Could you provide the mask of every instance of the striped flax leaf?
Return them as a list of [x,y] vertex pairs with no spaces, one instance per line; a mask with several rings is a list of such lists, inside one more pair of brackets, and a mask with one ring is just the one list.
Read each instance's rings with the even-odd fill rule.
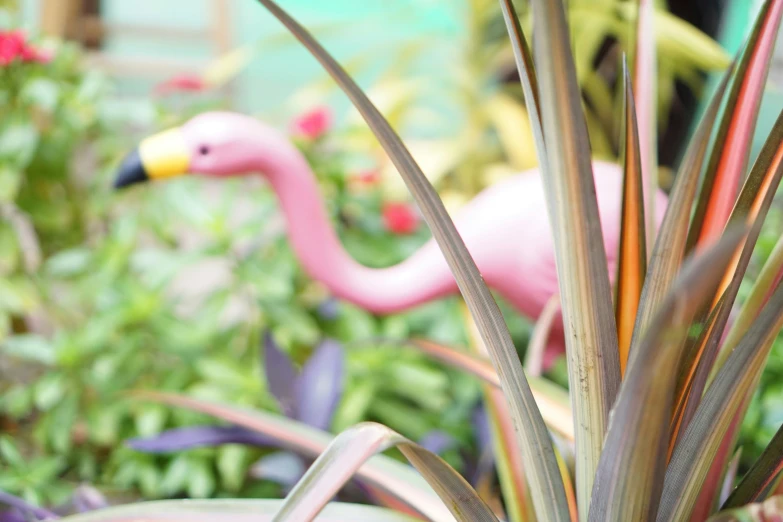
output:
[[645,336],[622,384],[617,403],[613,410],[609,430],[596,477],[589,516],[591,522],[643,520],[651,520],[655,518],[667,461],[668,421],[671,415],[676,370],[694,313],[709,298],[744,234],[745,229],[737,229],[726,235],[718,244],[686,265]]
[[767,260],[763,266],[748,296],[740,310],[739,314],[729,330],[717,359],[713,366],[712,373],[707,382],[707,387],[710,386],[719,369],[723,366],[727,358],[757,318],[760,311],[770,297],[770,289],[776,287],[783,276],[783,237],[781,237],[776,244]]
[[[751,221],[755,220],[759,222],[759,227],[764,220],[783,176],[783,113],[781,113],[756,162],[744,185],[729,222]],[[758,236],[758,230],[747,238],[741,252],[736,254],[731,267],[724,278],[721,287],[729,285],[721,297],[717,309],[716,325],[711,325],[703,352],[698,365],[684,416],[686,422],[690,419],[706,385],[710,372],[718,355],[718,344],[730,312],[730,305],[735,299]],[[758,386],[759,374],[745,393],[746,395],[731,424],[726,436],[715,457],[700,495],[694,515],[702,518],[707,514],[718,494],[721,476],[728,462],[731,449],[735,445],[740,423],[751,400],[752,391]],[[781,280],[776,278],[772,288]],[[720,350],[727,350],[725,344]],[[766,293],[768,298],[769,286]]]
[[752,502],[756,502],[763,499],[763,495],[778,475],[783,469],[783,425],[777,431],[768,445],[723,504],[721,509],[730,509],[739,507]]
[[[212,401],[199,400],[182,395],[154,392],[139,392],[134,395],[140,398],[204,413],[232,424],[244,427],[279,441],[281,447],[315,458],[324,451],[333,440],[333,436],[299,422],[268,413],[231,406]],[[356,478],[374,487],[397,498],[418,512],[434,521],[454,519],[433,490],[421,476],[408,466],[390,458],[382,456],[376,456],[367,461],[356,473]]]
[[[538,377],[527,377],[530,387],[540,411],[548,428],[572,444],[574,440],[574,432],[571,408],[567,391],[556,384],[546,379]],[[453,367],[460,369],[477,377],[493,387],[500,388],[500,382],[496,372],[488,359],[457,350],[453,348],[436,343],[430,340],[414,339],[407,342],[431,357]]]
[[728,468],[724,477],[719,499],[719,504],[723,505],[730,495],[733,490],[738,474],[740,462],[742,455],[742,447],[738,447],[735,451],[733,456],[730,461]]
[[780,520],[783,515],[783,497],[777,496],[764,501],[763,503],[751,504],[744,507],[719,513],[709,518],[707,522],[770,522]]
[[484,399],[484,406],[486,410],[492,438],[492,444],[495,462],[507,516],[508,522],[519,522],[535,519],[528,486],[524,476],[524,463],[515,443],[515,439],[513,423],[501,390],[485,384],[482,388]]
[[[706,327],[682,364],[681,371],[684,377],[681,381],[678,393],[680,416],[675,416],[672,423],[677,427],[672,437],[673,443],[687,426],[702,396],[709,374],[718,354],[720,340],[758,238],[757,234],[750,234],[735,254],[715,294],[714,310],[710,314]],[[781,112],[743,186],[729,220],[729,224],[738,223],[752,224],[756,220],[764,221],[783,176],[783,112]]]
[[[694,320],[694,325],[698,327],[698,333],[688,337],[678,372],[678,377],[675,387],[675,405],[671,421],[669,441],[669,459],[681,435],[692,416],[692,412],[686,416],[686,406],[698,406],[699,399],[694,402],[690,400],[692,390],[690,385],[692,376],[690,372],[694,352],[705,343],[711,332],[717,328],[717,322],[726,300],[721,298],[704,320]],[[705,306],[699,313],[704,313]],[[709,306],[709,300],[704,304]]]
[[[656,232],[653,218],[655,214],[654,203],[655,199],[654,194],[658,187],[657,170],[657,128],[656,107],[657,101],[656,82],[656,41],[653,0],[640,0],[638,15],[636,19],[636,38],[634,66],[633,91],[638,96],[633,105],[638,122],[638,136],[643,184],[646,238],[648,244],[652,244]],[[624,369],[625,363],[621,360],[621,364]]]
[[558,280],[565,332],[570,387],[576,434],[576,492],[580,520],[586,520],[595,475],[607,429],[609,412],[615,400],[620,382],[618,345],[603,237],[599,219],[586,125],[573,61],[565,12],[561,0],[533,0],[532,5],[535,30],[533,47],[538,77],[542,122],[547,159],[543,175],[554,239]]
[[[271,522],[282,504],[282,500],[238,500],[234,499],[226,500],[172,500],[143,502],[112,507],[60,518],[60,522],[242,522]],[[330,503],[314,521],[319,522],[363,522],[369,520],[376,522],[415,522],[419,520],[397,512],[372,506],[340,503]]]
[[356,425],[338,435],[312,465],[304,476],[290,492],[273,522],[300,522],[312,520],[368,459],[377,453],[396,446],[426,479],[447,506],[456,520],[463,522],[497,522],[497,517],[465,480],[441,458],[383,425],[367,422]]
[[541,104],[539,96],[539,90],[537,77],[530,49],[524,34],[515,8],[512,0],[499,0],[507,31],[509,35],[512,48],[523,91],[534,136],[540,168],[545,172],[546,158],[546,151],[544,133],[541,118]]
[[[333,58],[307,31],[272,0],[259,0],[311,53],[335,80],[351,100],[372,130],[402,176],[420,209],[448,263],[495,366],[514,422],[518,445],[526,463],[525,472],[533,494],[533,501],[538,518],[543,522],[569,520],[568,505],[554,450],[541,414],[537,407],[509,333],[499,309],[441,201],[438,195],[396,133],[368,98]],[[612,348],[616,355],[616,340]]]
[[[715,376],[727,358],[757,318],[760,310],[769,300],[773,291],[783,278],[783,237],[777,243],[762,269],[738,315],[724,341],[718,357],[724,360],[717,360],[712,369],[713,373],[708,380],[707,388],[711,387]],[[755,377],[754,383],[749,387],[744,400],[736,413],[713,461],[697,501],[694,516],[700,513],[705,515],[710,512],[724,466],[725,460],[736,443],[740,421],[744,416],[753,392],[760,378],[760,374]],[[778,490],[772,494],[781,494]]]
[[[718,495],[726,468],[723,464],[728,462],[732,453],[732,449],[736,447],[738,432],[742,421],[749,405],[749,398],[746,393],[745,399],[739,403],[740,405],[736,410],[733,418],[729,423],[729,427],[720,444],[702,485],[691,515],[691,520],[704,520],[714,512],[717,505],[716,495]],[[750,393],[757,388],[760,376],[760,369],[755,378],[747,388]]]
[[761,10],[738,63],[728,99],[711,152],[698,203],[689,234],[688,249],[693,247],[700,248],[722,233],[734,204],[741,181],[746,171],[753,133],[783,11],[783,0],[766,0]]
[[[775,337],[783,325],[783,286],[779,285],[755,322],[731,354],[704,396],[692,420],[675,449],[667,470],[662,498],[657,518],[657,522],[689,520],[704,482],[726,434],[735,418],[735,414],[746,400],[746,395],[756,380],[758,373],[763,366]],[[757,220],[753,228],[758,228],[760,224]]]
[[[515,442],[514,426],[507,404],[500,388],[484,383],[482,387],[484,405],[491,434],[493,454],[505,508],[507,522],[520,522],[536,519],[527,482],[524,475],[524,465],[521,454]],[[486,350],[481,341],[479,333],[466,308],[462,306],[462,311],[471,348],[478,357],[486,357]],[[567,473],[564,477],[564,486],[567,493]],[[539,406],[543,416],[544,409]]]
[[528,378],[541,376],[543,372],[544,360],[546,348],[555,320],[559,319],[558,314],[560,311],[559,295],[555,293],[549,298],[534,325],[525,354],[524,368]]
[[636,120],[634,99],[625,58],[623,62],[625,96],[624,100],[624,130],[622,134],[622,151],[624,171],[619,251],[616,284],[615,314],[617,323],[620,367],[623,376],[626,369],[636,315],[647,268],[647,253],[646,244],[644,186],[642,159],[639,142],[639,131]]

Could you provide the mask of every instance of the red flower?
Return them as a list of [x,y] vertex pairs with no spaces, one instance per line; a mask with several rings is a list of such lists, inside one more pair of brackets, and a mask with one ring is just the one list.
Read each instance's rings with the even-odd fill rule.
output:
[[50,61],[52,57],[51,53],[36,48],[28,45],[25,35],[20,31],[0,31],[0,66],[6,66],[19,59],[24,62],[29,63],[33,62],[38,63],[46,63]]
[[163,96],[177,92],[201,92],[207,89],[207,85],[200,76],[193,74],[182,74],[173,77],[155,86],[154,93],[159,96]]
[[400,235],[413,233],[417,229],[420,220],[419,216],[415,210],[411,205],[404,203],[386,203],[382,209],[384,223],[387,229],[393,233]]
[[328,131],[332,124],[332,114],[329,108],[325,106],[320,106],[305,113],[293,120],[291,126],[293,134],[309,139],[314,140],[322,136]]
[[356,175],[355,178],[358,182],[369,185],[373,185],[379,183],[381,180],[381,173],[377,170],[367,170]]
[[26,49],[26,43],[24,34],[20,31],[8,31],[6,32],[0,32],[0,65],[4,66],[10,64],[18,58],[22,58]]
[[350,176],[348,182],[350,187],[357,190],[365,190],[378,184],[381,180],[381,173],[377,170],[366,170]]

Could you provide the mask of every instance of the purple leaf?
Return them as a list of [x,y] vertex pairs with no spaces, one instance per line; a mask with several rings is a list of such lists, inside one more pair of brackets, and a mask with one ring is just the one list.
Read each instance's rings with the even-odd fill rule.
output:
[[476,433],[478,454],[477,460],[469,467],[471,468],[465,475],[470,477],[469,482],[473,485],[477,485],[481,478],[492,471],[494,464],[494,449],[490,424],[486,410],[481,405],[474,411],[473,418],[474,433]]
[[287,490],[291,488],[299,481],[306,471],[306,466],[300,457],[294,453],[286,452],[277,452],[265,456],[252,465],[249,472],[251,477],[258,479],[270,480],[284,486]]
[[330,321],[334,320],[337,318],[339,311],[339,304],[338,300],[333,297],[329,297],[318,305],[316,311],[319,317],[325,320]]
[[25,517],[20,511],[16,509],[5,511],[0,511],[0,522],[29,522],[29,517]]
[[80,485],[75,491],[72,497],[72,503],[75,510],[79,513],[91,511],[108,507],[108,503],[105,497],[96,489],[91,486],[85,485]]
[[[55,513],[35,506],[20,498],[0,490],[0,504],[4,504],[13,508],[21,513],[21,520],[27,520],[24,514],[29,514],[39,520],[56,519],[60,518]],[[3,520],[11,521],[16,520],[14,510],[0,514]]]
[[482,406],[477,407],[472,416],[472,420],[474,431],[476,434],[477,444],[480,454],[484,453],[488,448],[490,451],[493,446],[492,434],[488,416],[486,411]]
[[259,446],[276,446],[275,442],[271,439],[253,431],[237,426],[196,426],[169,430],[154,437],[130,439],[125,442],[131,448],[144,453],[168,453],[198,447],[207,447],[232,443]]
[[344,354],[340,344],[332,340],[325,340],[316,350],[304,366],[301,374],[296,382],[296,400],[297,419],[313,427],[324,430],[328,430],[335,409],[342,395],[343,387],[344,361]]
[[296,415],[296,401],[295,390],[297,373],[290,359],[279,347],[273,338],[271,332],[267,331],[264,335],[263,343],[264,349],[264,368],[269,390],[277,400],[283,412],[288,417],[293,419]]
[[433,453],[440,455],[445,451],[455,446],[456,442],[451,436],[444,432],[439,430],[433,430],[426,434],[419,442],[421,446]]

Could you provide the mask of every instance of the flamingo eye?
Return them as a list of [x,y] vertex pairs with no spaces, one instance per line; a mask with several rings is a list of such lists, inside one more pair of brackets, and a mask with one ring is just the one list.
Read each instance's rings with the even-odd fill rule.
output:
[[199,152],[201,155],[205,155],[209,154],[210,150],[209,146],[203,145],[199,147]]

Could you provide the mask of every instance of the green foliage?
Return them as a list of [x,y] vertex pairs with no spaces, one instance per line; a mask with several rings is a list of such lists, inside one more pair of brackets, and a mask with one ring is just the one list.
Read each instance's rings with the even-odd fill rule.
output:
[[[274,485],[249,483],[246,473],[260,451],[234,447],[195,450],[179,456],[152,457],[122,447],[125,439],[197,423],[201,417],[128,401],[127,391],[140,388],[186,392],[197,397],[272,410],[277,409],[261,377],[259,350],[261,330],[270,329],[295,360],[302,363],[322,337],[331,336],[348,345],[347,383],[333,426],[337,430],[367,419],[381,420],[416,440],[435,428],[451,430],[462,447],[473,444],[468,422],[480,390],[472,378],[438,367],[420,354],[370,341],[378,336],[399,339],[417,335],[456,344],[467,343],[456,299],[435,303],[408,314],[378,318],[350,305],[328,301],[325,291],[303,274],[286,240],[271,191],[254,180],[232,181],[206,192],[202,181],[187,180],[115,196],[108,175],[130,143],[128,117],[107,103],[112,85],[99,75],[84,70],[78,48],[59,47],[51,64],[16,64],[2,70],[1,96],[8,100],[0,110],[0,198],[13,217],[0,221],[0,369],[12,378],[0,380],[0,421],[12,431],[30,469],[42,469],[29,481],[23,468],[4,476],[1,488],[48,505],[79,481],[90,481],[111,489],[136,488],[146,497],[280,494]],[[329,137],[300,144],[316,170],[342,239],[355,258],[371,266],[397,263],[428,237],[423,227],[408,237],[387,232],[381,218],[381,196],[377,188],[352,189],[353,158],[344,156]],[[163,127],[177,122],[189,114],[172,114],[149,107],[150,127]],[[516,331],[523,341],[527,331],[522,324]]]

